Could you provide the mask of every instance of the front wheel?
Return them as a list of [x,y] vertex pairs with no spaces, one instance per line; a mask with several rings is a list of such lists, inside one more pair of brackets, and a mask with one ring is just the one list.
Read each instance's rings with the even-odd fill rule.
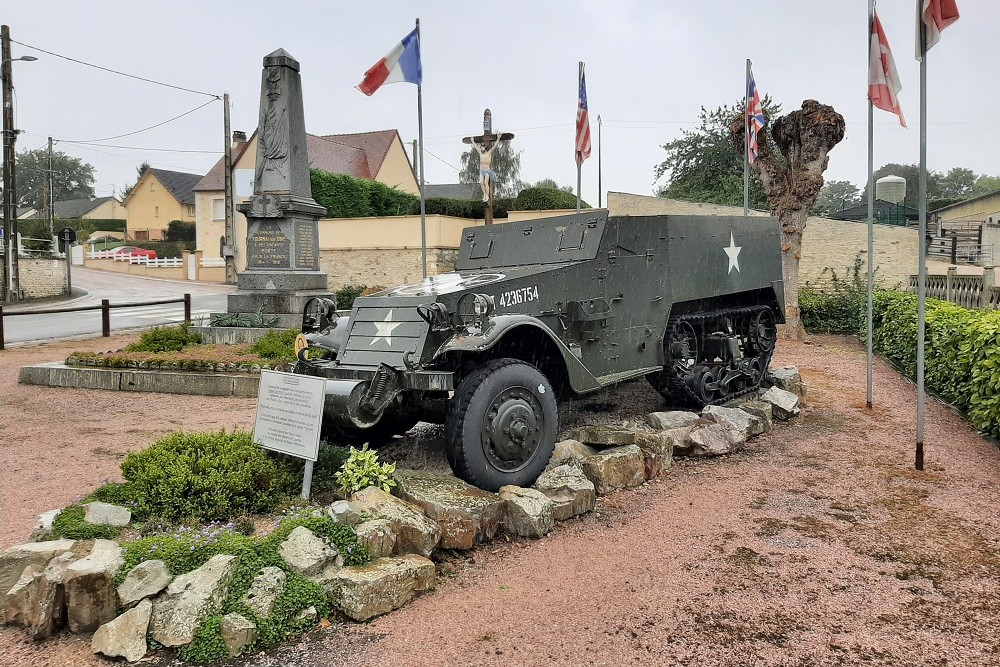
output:
[[445,437],[449,463],[457,476],[484,490],[495,491],[505,485],[530,486],[546,466],[553,452],[558,426],[557,404],[551,384],[539,370],[532,366],[514,359],[500,359],[487,362],[466,376],[460,383],[450,402],[445,422]]

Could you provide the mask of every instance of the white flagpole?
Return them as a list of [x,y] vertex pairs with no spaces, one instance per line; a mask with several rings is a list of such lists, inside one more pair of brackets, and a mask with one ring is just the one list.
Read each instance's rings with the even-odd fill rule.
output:
[[918,197],[919,201],[919,213],[918,292],[917,357],[916,436],[915,461],[915,469],[924,470],[924,420],[925,394],[924,390],[926,275],[926,236],[927,230],[926,211],[927,182],[926,159],[926,107],[927,103],[926,76],[927,51],[926,44],[926,24],[920,19],[919,26],[921,59],[920,66],[919,175]]
[[[578,148],[580,147],[575,146],[574,154],[577,164],[577,198],[576,213],[579,215],[581,211],[581,181],[582,161],[580,158]],[[579,61],[578,76],[578,109],[577,113],[579,116],[580,90],[580,84],[583,78],[584,69],[584,65],[583,61]],[[578,139],[579,130],[578,128],[575,134],[575,144]],[[589,116],[588,123],[589,125]]]
[[745,157],[743,166],[744,204],[744,217],[748,217],[749,213],[749,136],[750,132],[749,123],[749,83],[751,75],[751,60],[746,59],[745,92],[744,119],[744,149]]
[[[867,306],[866,311],[867,333],[867,346],[866,369],[867,383],[866,404],[870,410],[873,406],[873,301],[874,229],[873,225],[874,217],[873,133],[873,104],[871,100],[869,88],[868,105],[868,239],[867,262]],[[869,4],[868,23],[868,67],[871,67],[872,45],[872,36],[874,29],[874,13],[875,1],[871,0]]]
[[[422,84],[418,84],[417,88],[418,96],[418,139],[420,148],[419,155],[420,187],[421,244],[421,249],[423,278],[428,278],[427,255],[426,228],[425,190],[424,151],[422,113]],[[417,44],[420,45],[420,23],[418,17],[416,21]]]

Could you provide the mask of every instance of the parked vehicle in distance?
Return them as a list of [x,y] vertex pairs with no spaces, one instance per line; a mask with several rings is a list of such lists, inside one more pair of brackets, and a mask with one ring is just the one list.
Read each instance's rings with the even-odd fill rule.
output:
[[558,430],[557,403],[644,375],[655,389],[674,404],[718,405],[758,389],[776,344],[776,325],[785,321],[779,227],[773,218],[693,216],[617,217],[600,210],[573,215],[464,229],[455,271],[355,299],[349,316],[328,299],[314,298],[307,303],[297,347],[296,372],[326,378],[324,424],[331,441],[345,436],[368,441],[407,431],[418,421],[443,421],[448,460],[457,476],[492,492],[504,485],[530,486],[551,458]]
[[139,248],[135,246],[121,246],[108,250],[115,255],[130,255],[138,257],[144,257],[151,260],[157,259],[157,255],[156,251]]

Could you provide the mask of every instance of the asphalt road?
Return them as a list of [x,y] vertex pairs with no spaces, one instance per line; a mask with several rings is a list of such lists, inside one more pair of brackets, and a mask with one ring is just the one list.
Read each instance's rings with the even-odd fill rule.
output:
[[[53,339],[96,336],[101,334],[101,310],[51,314],[12,314],[60,308],[100,305],[103,299],[108,299],[111,305],[138,303],[183,297],[185,293],[191,294],[192,320],[207,319],[210,313],[226,311],[227,295],[235,290],[235,286],[159,279],[126,275],[79,267],[73,267],[72,278],[75,297],[71,298],[5,306],[3,322],[4,341],[7,346]],[[112,332],[183,322],[183,303],[111,309],[110,316]]]

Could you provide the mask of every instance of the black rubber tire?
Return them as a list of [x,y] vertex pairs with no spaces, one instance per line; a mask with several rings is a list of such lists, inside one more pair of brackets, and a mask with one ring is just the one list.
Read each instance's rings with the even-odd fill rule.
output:
[[[553,453],[558,427],[557,401],[550,382],[537,368],[515,359],[504,358],[490,361],[472,371],[461,381],[450,402],[445,422],[445,440],[448,459],[456,476],[479,488],[494,492],[504,485],[530,486],[544,470]],[[487,417],[492,406],[507,393],[516,391],[522,398],[511,397],[499,405],[509,411],[529,412],[535,426],[527,431],[534,444],[524,448],[529,450],[527,459],[519,463],[512,463],[509,469],[503,469],[494,462],[498,459],[494,440],[486,434]]]

